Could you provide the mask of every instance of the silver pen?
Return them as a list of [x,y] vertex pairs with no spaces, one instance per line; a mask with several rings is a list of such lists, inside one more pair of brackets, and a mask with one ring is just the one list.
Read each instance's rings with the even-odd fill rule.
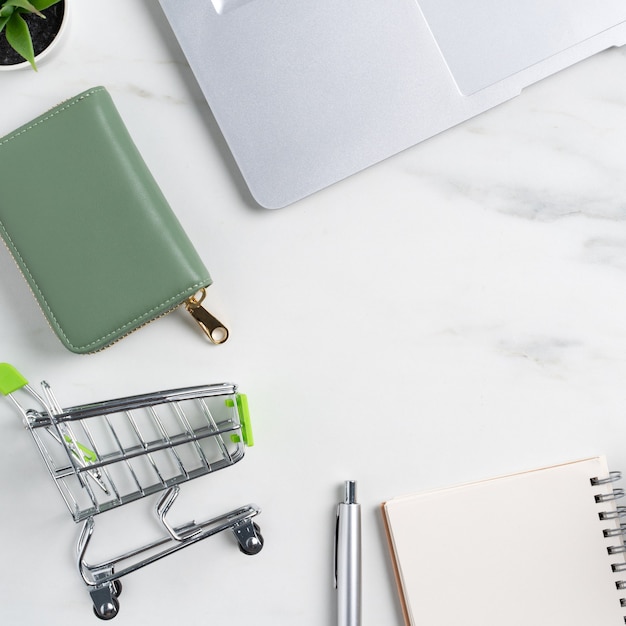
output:
[[356,481],[346,481],[344,501],[339,503],[337,509],[335,544],[335,585],[337,592],[338,626],[361,626],[361,508],[356,499]]

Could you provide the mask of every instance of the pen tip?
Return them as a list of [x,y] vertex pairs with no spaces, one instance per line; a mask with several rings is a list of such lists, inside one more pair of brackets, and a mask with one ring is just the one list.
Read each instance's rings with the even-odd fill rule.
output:
[[356,481],[352,480],[345,481],[345,497],[344,501],[348,504],[352,504],[356,503]]

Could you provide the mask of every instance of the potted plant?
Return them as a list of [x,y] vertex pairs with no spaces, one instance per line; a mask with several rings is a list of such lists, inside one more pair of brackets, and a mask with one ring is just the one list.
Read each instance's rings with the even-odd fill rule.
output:
[[0,0],[0,69],[16,69],[26,67],[31,67],[37,71],[37,62],[47,55],[58,44],[59,36],[65,25],[67,9],[65,0]]

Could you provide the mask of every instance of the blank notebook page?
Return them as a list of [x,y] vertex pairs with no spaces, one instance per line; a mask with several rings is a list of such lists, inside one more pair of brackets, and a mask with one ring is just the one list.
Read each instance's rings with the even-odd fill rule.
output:
[[607,478],[608,470],[603,457],[585,460],[391,500],[382,505],[407,624],[421,626],[624,626],[625,609],[619,603],[626,592],[616,589],[616,583],[626,577],[626,572],[613,572],[612,564],[625,562],[622,554],[608,554],[608,547],[622,544],[621,537],[604,537],[603,529],[619,529],[619,520],[600,520],[599,512],[616,510],[615,501],[596,502],[596,494],[612,494],[613,484],[591,486],[590,478]]

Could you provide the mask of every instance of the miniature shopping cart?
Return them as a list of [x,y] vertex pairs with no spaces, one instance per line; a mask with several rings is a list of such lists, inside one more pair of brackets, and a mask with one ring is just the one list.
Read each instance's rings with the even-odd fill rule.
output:
[[[79,572],[90,591],[95,613],[100,619],[112,619],[119,611],[120,578],[140,568],[201,540],[226,530],[231,530],[243,554],[257,554],[264,545],[258,525],[252,519],[261,511],[256,505],[250,504],[200,523],[194,521],[174,527],[167,518],[182,483],[232,465],[243,458],[245,447],[253,444],[246,396],[238,393],[234,384],[207,385],[152,393],[63,409],[57,402],[49,385],[42,381],[42,394],[37,393],[17,370],[8,364],[0,364],[0,392],[11,400],[20,413],[75,521],[83,523],[77,546],[77,560]],[[93,533],[94,516],[153,494],[161,494],[156,503],[156,513],[166,533],[161,538],[94,566],[86,561],[86,552]],[[36,407],[25,407],[21,396]]]

